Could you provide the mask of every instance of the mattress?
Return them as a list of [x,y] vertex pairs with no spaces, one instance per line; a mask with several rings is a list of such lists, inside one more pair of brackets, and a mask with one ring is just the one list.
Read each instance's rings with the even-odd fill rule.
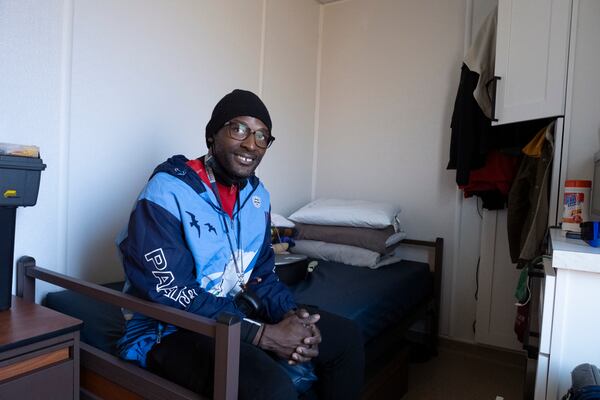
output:
[[366,342],[375,337],[385,329],[398,323],[413,309],[432,295],[433,279],[427,263],[404,260],[377,269],[363,268],[322,260],[307,279],[292,288],[297,303],[312,305],[355,321],[361,329]]
[[[290,288],[299,304],[312,305],[355,321],[361,329],[366,343],[387,328],[401,321],[409,311],[426,299],[432,293],[432,279],[428,264],[403,260],[401,262],[389,265],[375,270],[331,262],[319,261],[317,268],[302,282]],[[116,344],[123,331],[124,321],[120,308],[66,290],[47,294],[43,305],[85,321],[80,335],[82,341],[111,354],[116,354]],[[121,290],[123,283],[119,282],[103,285],[112,289]]]

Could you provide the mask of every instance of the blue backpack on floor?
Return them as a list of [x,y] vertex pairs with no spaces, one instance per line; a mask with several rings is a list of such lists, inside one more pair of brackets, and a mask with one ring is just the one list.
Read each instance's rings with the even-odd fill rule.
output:
[[561,400],[600,400],[600,371],[595,365],[587,364],[588,363],[577,366],[571,373],[572,379],[572,386],[568,393]]

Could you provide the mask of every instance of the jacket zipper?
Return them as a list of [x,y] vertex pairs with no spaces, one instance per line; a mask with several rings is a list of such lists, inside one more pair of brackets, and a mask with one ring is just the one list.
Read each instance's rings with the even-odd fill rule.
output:
[[157,326],[157,333],[156,344],[160,344],[161,342],[161,341],[163,330],[164,329],[162,324],[160,323],[158,323]]

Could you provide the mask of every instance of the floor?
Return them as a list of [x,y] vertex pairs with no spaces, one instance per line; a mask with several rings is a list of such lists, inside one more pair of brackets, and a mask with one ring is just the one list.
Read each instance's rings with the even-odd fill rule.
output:
[[[410,364],[408,374],[408,389],[407,394],[400,398],[389,389],[402,379],[398,375],[389,377],[386,384],[388,388],[386,395],[382,393],[371,398],[402,400],[522,400],[526,364],[524,355],[517,353],[512,353],[486,347],[469,345],[448,341],[444,341],[440,344],[439,355],[425,362]],[[396,374],[402,374],[399,370]]]

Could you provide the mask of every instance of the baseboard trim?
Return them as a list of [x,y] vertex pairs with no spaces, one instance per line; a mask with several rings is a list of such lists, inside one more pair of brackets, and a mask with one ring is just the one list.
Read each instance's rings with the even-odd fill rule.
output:
[[439,339],[439,351],[446,351],[462,353],[467,356],[479,358],[504,365],[506,365],[526,369],[527,359],[527,353],[524,351],[518,351],[480,344],[474,343],[463,342],[447,338],[441,337]]

